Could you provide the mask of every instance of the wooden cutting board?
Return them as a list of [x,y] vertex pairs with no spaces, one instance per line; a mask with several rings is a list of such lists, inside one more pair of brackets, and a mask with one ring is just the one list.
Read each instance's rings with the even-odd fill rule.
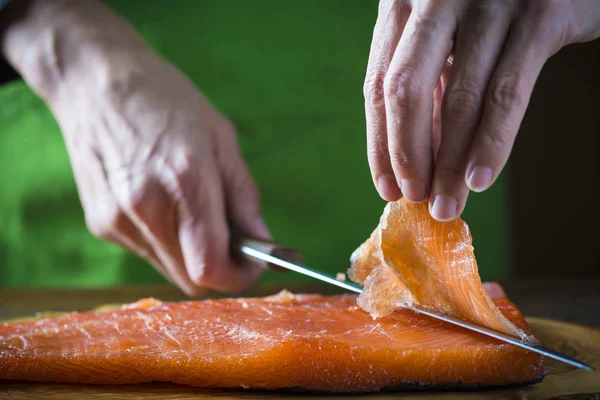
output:
[[[542,383],[520,388],[482,391],[437,393],[414,392],[410,393],[386,393],[360,396],[352,395],[341,395],[333,396],[272,393],[252,391],[239,391],[205,390],[166,384],[152,384],[117,386],[65,385],[53,384],[30,384],[18,382],[0,382],[0,399],[33,399],[38,400],[71,399],[151,399],[184,400],[191,399],[228,400],[249,399],[272,400],[288,397],[298,400],[307,399],[313,400],[321,398],[332,397],[339,399],[355,399],[365,398],[382,400],[403,398],[412,399],[442,400],[447,399],[515,399],[523,400],[552,399],[557,400],[576,399],[580,400],[591,399],[600,400],[600,372],[590,372],[581,370],[547,359],[548,373]],[[579,325],[538,318],[527,318],[533,330],[544,345],[590,364],[600,370],[600,330]]]

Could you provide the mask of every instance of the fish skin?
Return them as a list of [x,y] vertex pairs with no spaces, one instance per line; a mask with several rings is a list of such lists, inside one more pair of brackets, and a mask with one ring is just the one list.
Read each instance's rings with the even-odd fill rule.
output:
[[[59,317],[0,325],[0,379],[96,384],[131,384],[156,381],[210,388],[247,388],[273,390],[303,389],[307,391],[368,392],[386,389],[497,387],[541,380],[545,372],[541,356],[444,322],[419,315],[405,309],[375,320],[356,305],[356,295],[327,296],[284,293],[278,295],[262,298],[248,298],[165,303],[151,299],[102,312],[72,313]],[[517,308],[507,300],[499,286],[490,286],[496,295],[493,301],[509,320],[529,334],[529,327]]]

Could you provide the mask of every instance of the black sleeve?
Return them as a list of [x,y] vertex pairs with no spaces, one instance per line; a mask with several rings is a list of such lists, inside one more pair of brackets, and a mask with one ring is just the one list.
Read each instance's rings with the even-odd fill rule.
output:
[[0,85],[4,84],[4,83],[19,79],[19,76],[4,58],[0,58]]
[[[3,57],[0,57],[0,85],[5,83],[19,78],[19,76]],[[10,2],[15,0],[0,0],[0,11]]]

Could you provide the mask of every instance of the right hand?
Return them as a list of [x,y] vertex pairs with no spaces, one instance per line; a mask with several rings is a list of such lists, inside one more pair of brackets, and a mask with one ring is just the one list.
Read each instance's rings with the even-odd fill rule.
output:
[[[66,141],[88,227],[98,237],[111,241],[143,257],[189,295],[197,295],[208,289],[230,292],[244,289],[257,279],[261,271],[257,265],[234,261],[230,255],[230,226],[258,238],[270,239],[270,235],[261,218],[258,190],[239,152],[234,128],[193,85],[185,76],[151,50],[125,22],[97,2],[69,2],[70,9],[61,10],[61,18],[72,16],[69,28],[53,33],[52,57],[56,63],[47,63],[35,73],[22,72],[25,78],[48,103],[58,121]],[[41,11],[53,9],[51,3],[38,0],[39,7],[28,14],[39,17],[32,24],[53,20]],[[102,32],[109,32],[108,37],[93,30],[94,25],[101,26]],[[22,43],[25,51],[33,49],[35,44]],[[44,50],[44,35],[35,43]],[[18,57],[12,57],[14,66],[19,67]],[[8,28],[8,39],[17,34]],[[56,85],[47,85],[54,80],[58,80]]]
[[600,37],[600,8],[597,0],[562,1],[498,0],[381,0],[370,53],[364,89],[367,126],[368,158],[373,181],[383,199],[396,202],[402,195],[414,203],[429,200],[430,213],[437,221],[451,221],[462,214],[470,191],[480,192],[488,189],[500,174],[508,159],[539,73],[549,57],[568,44],[590,41]]

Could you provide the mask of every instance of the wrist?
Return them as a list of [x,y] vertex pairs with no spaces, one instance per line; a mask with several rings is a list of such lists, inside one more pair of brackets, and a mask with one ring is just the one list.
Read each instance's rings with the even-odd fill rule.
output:
[[69,89],[91,80],[105,77],[115,70],[114,63],[118,63],[122,73],[126,73],[130,61],[135,59],[142,49],[147,49],[147,45],[125,21],[106,7],[101,1],[91,0],[20,0],[7,9],[0,24],[0,43],[4,55],[36,93],[50,103],[64,96],[70,96]]

